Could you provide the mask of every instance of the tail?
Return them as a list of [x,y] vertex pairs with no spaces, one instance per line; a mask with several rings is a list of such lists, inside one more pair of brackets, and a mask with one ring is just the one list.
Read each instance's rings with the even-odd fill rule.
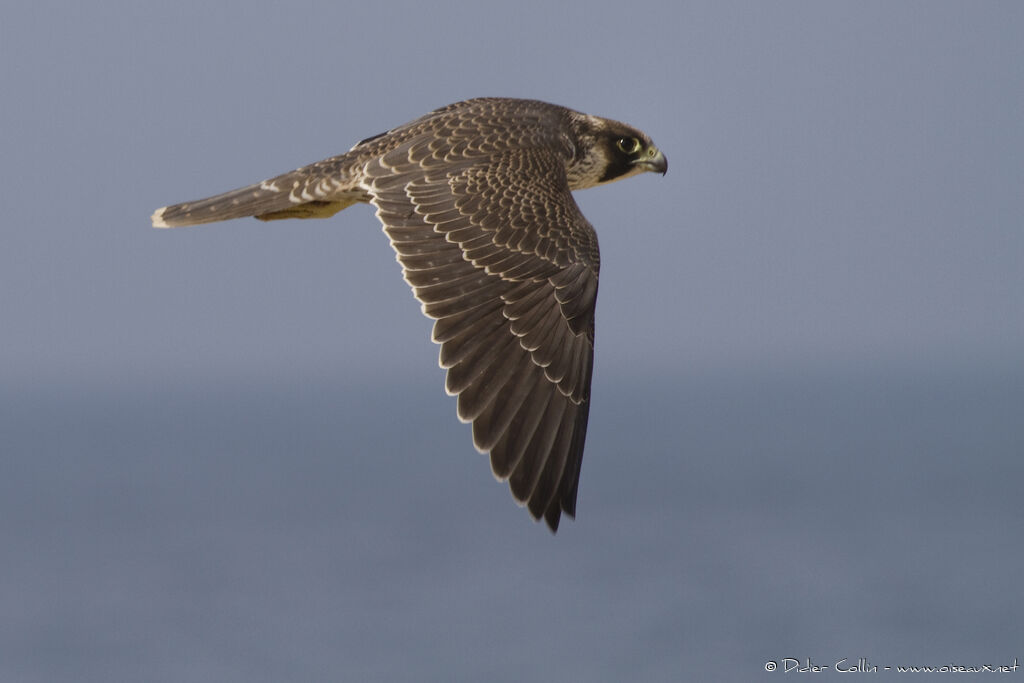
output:
[[357,202],[367,200],[362,191],[343,187],[338,175],[337,158],[332,158],[259,183],[207,198],[159,208],[151,216],[153,227],[163,228],[203,224],[250,216],[263,220],[272,220],[284,218],[326,218]]

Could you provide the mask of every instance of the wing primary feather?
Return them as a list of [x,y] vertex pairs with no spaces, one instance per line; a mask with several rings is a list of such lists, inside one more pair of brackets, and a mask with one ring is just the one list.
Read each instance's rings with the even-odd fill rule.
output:
[[507,480],[523,458],[541,421],[546,413],[548,404],[553,397],[553,393],[540,367],[534,366],[529,369],[528,390],[526,395],[505,431],[503,436],[491,450],[492,471],[499,480]]
[[509,477],[509,485],[514,497],[519,501],[524,503],[528,501],[535,487],[540,473],[545,465],[559,431],[567,403],[565,398],[554,392],[548,403],[541,422],[534,433],[523,456]]
[[[557,435],[542,469],[539,473],[527,506],[532,516],[536,519],[541,518],[555,495],[560,482],[571,445],[573,432],[575,427],[575,419],[569,420],[563,419],[558,426]],[[569,406],[566,412],[575,411],[575,406]]]
[[507,471],[502,475],[494,465],[495,461],[494,453],[500,444],[507,442],[510,437],[509,429],[515,419],[524,408],[524,404],[531,395],[538,380],[538,375],[535,371],[535,366],[530,365],[519,369],[501,390],[493,392],[492,400],[484,411],[474,421],[474,442],[479,451],[492,453],[492,471],[500,479],[507,475]]

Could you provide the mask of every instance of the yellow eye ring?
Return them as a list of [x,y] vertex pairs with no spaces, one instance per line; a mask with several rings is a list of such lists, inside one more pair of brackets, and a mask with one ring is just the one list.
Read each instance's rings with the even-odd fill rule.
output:
[[641,149],[642,146],[640,141],[636,138],[632,137],[625,137],[617,139],[616,143],[616,147],[622,152],[628,155],[632,155],[638,153]]

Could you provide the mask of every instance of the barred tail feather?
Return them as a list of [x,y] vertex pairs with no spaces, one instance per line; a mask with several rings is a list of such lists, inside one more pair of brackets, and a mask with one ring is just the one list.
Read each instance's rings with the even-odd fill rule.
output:
[[251,216],[264,220],[288,218],[326,218],[357,202],[369,200],[361,189],[347,189],[329,173],[316,173],[318,165],[312,165],[259,183],[210,197],[157,209],[151,216],[153,227],[163,228],[202,224]]
[[162,228],[201,224],[269,213],[294,207],[296,203],[291,200],[288,192],[291,188],[279,188],[268,181],[231,191],[211,197],[164,207],[156,210],[151,217],[153,226]]

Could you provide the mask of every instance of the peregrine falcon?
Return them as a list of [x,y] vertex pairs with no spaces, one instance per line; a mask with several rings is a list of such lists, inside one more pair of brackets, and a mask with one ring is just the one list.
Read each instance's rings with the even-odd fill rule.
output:
[[372,203],[424,314],[434,320],[432,340],[440,345],[439,361],[446,374],[446,393],[457,396],[457,417],[471,424],[475,448],[489,454],[494,477],[507,482],[516,501],[556,532],[562,512],[574,517],[589,412],[599,260],[597,236],[570,193],[649,171],[665,174],[668,160],[647,135],[629,125],[537,101],[501,98],[478,98],[445,106],[402,126],[360,141],[350,151],[249,186],[204,199],[159,208],[152,216],[153,227],[177,227],[251,216],[264,220],[291,218],[326,218],[357,202]]

